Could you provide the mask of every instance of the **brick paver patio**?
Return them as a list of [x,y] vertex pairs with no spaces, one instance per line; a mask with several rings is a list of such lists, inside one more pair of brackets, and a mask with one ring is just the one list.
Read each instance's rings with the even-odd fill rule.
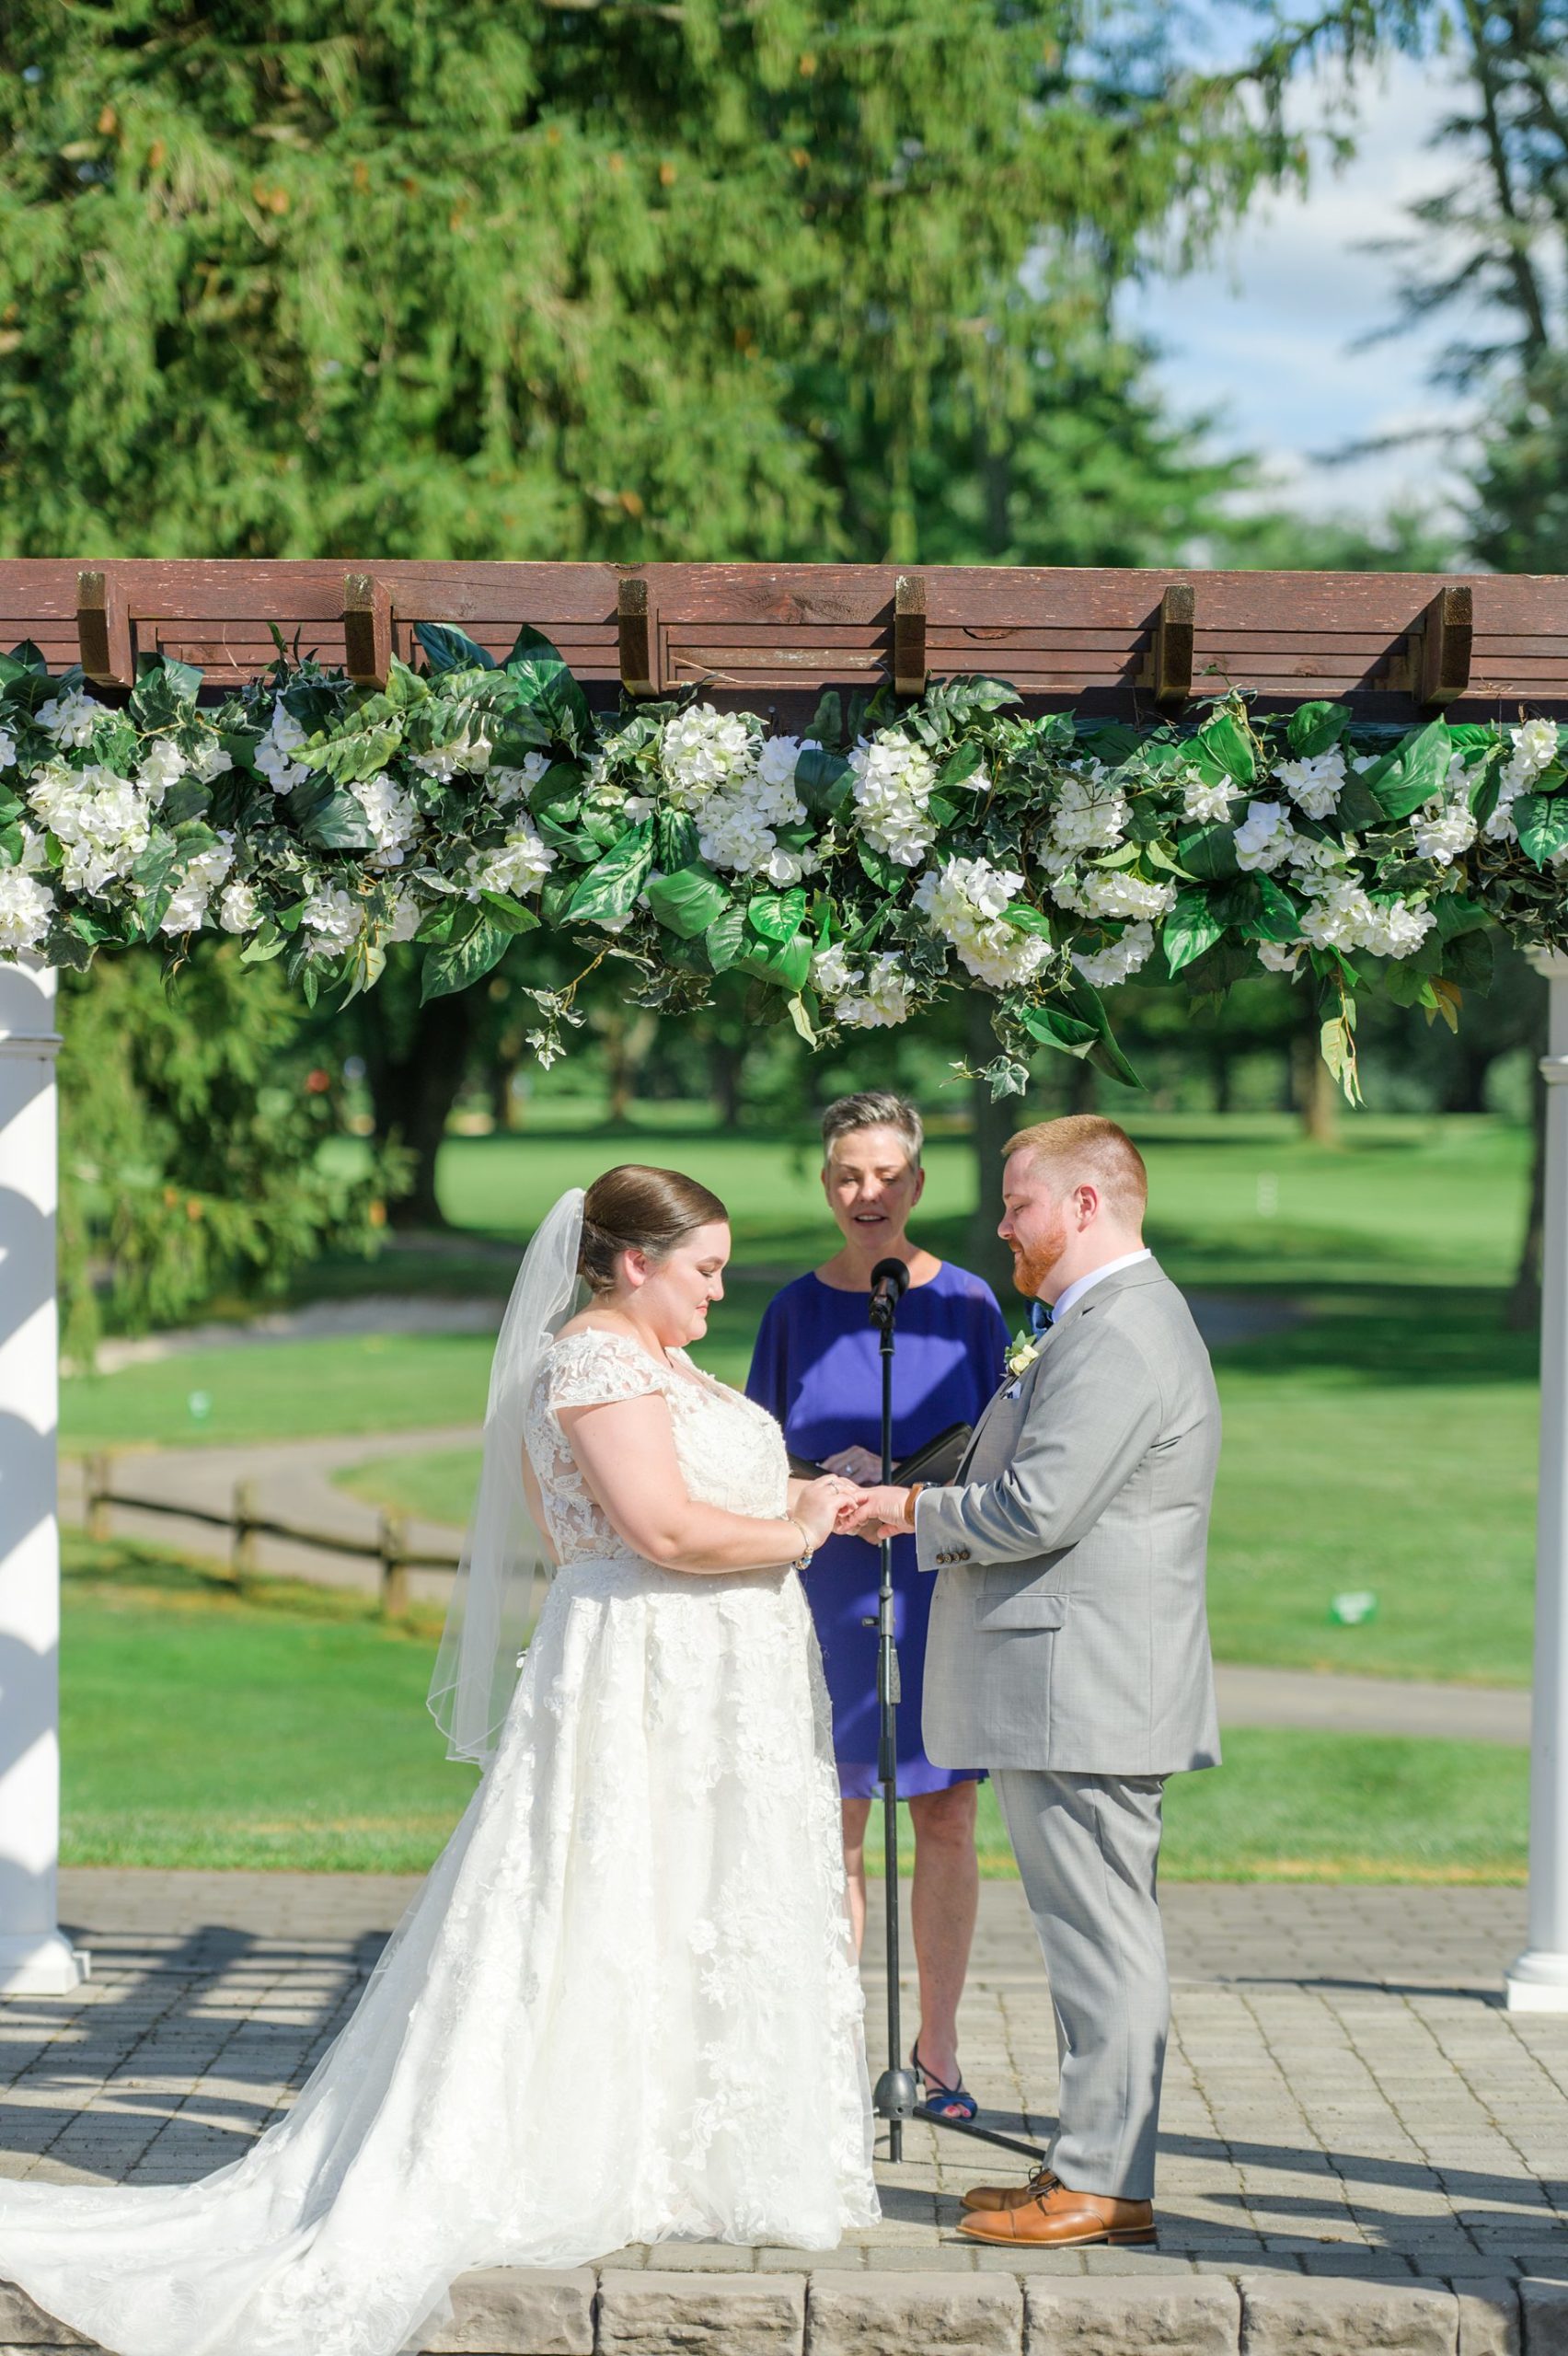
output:
[[[1514,1890],[1183,1886],[1166,1893],[1176,2012],[1163,2119],[1160,2249],[1029,2257],[976,2251],[953,2237],[960,2188],[996,2170],[985,2148],[918,2125],[907,2131],[905,2163],[882,2168],[884,2223],[830,2255],[686,2246],[606,2255],[611,2266],[778,2273],[785,2270],[1228,2272],[1259,2268],[1400,2280],[1568,2274],[1568,2021],[1507,2015],[1498,2002],[1501,1969],[1524,1939],[1523,1893]],[[184,2181],[234,2158],[288,2097],[342,2020],[414,1884],[391,1877],[72,1872],[63,1876],[63,1917],[94,1954],[93,1979],[71,1998],[0,2004],[0,2170],[66,2180]],[[1014,1883],[989,1882],[964,2019],[965,2073],[1004,2131],[1043,2132],[1054,2100],[1055,2058],[1050,2012],[1030,1923]],[[878,2057],[885,1985],[876,1951],[865,1967],[873,2057]]]

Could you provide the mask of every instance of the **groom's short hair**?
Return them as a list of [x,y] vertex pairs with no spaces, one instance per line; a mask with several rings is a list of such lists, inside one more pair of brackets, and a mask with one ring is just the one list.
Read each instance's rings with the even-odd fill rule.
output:
[[1075,1114],[1032,1124],[1010,1137],[1003,1149],[1006,1156],[1023,1152],[1048,1173],[1055,1191],[1064,1195],[1078,1184],[1092,1183],[1119,1223],[1140,1228],[1147,1199],[1147,1174],[1143,1157],[1127,1133],[1115,1122],[1101,1115]]

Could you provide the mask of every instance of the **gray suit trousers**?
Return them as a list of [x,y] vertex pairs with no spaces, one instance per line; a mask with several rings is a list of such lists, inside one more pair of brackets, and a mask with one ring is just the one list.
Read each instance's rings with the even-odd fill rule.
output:
[[1156,1887],[1164,1780],[1005,1768],[992,1774],[1041,1945],[1053,1998],[1060,2066],[1059,2125],[1049,2156],[1051,2168],[1074,2190],[1133,2200],[1150,2200],[1154,2190],[1157,2128],[1170,2011],[1170,1989]]

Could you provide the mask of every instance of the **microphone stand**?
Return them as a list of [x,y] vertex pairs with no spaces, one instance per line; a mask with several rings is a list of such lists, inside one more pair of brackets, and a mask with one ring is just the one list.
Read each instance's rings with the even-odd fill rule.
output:
[[[879,1711],[878,1775],[882,1789],[884,1865],[884,1914],[887,1984],[888,2066],[878,2078],[873,2094],[873,2114],[888,2122],[890,2161],[902,2161],[904,2122],[915,2116],[918,2093],[915,2074],[902,2062],[900,1995],[900,1933],[897,1833],[897,1758],[896,1718],[901,1689],[894,1616],[893,1538],[884,1533],[880,1543],[880,1576],[877,1616],[861,1623],[878,1630],[877,1689]],[[893,1375],[897,1303],[909,1280],[906,1265],[895,1260],[881,1263],[873,1272],[870,1319],[880,1331],[882,1477],[884,1486],[893,1483]],[[1043,2166],[1046,2155],[1039,2147],[963,2119],[922,2115],[931,2125],[1006,2149]]]

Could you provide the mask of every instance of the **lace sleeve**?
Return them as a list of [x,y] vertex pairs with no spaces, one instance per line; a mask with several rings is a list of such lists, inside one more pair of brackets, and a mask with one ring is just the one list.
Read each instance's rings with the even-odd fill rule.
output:
[[552,1413],[573,1407],[628,1399],[662,1389],[659,1370],[645,1352],[628,1337],[598,1329],[587,1329],[557,1341],[552,1349],[548,1371],[548,1405]]

